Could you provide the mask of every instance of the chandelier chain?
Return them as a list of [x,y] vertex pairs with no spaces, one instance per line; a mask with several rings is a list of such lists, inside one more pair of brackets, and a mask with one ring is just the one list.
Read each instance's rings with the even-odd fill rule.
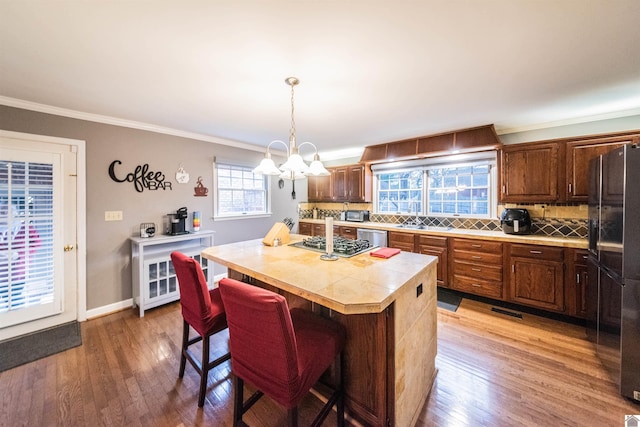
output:
[[295,129],[294,108],[294,88],[295,84],[291,84],[291,121],[290,140],[296,141],[295,140]]

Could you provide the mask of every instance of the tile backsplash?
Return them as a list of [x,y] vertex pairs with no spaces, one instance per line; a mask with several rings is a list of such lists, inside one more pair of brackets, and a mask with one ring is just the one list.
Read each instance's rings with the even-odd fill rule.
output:
[[[587,238],[587,226],[586,207],[579,205],[501,205],[497,211],[501,212],[504,207],[519,207],[528,209],[532,218],[532,234],[557,237],[578,238]],[[425,226],[435,226],[452,227],[458,229],[466,229],[496,231],[501,230],[500,219],[475,219],[452,217],[432,217],[418,216],[419,221]],[[337,220],[340,218],[340,213],[343,209],[343,205],[336,203],[301,203],[299,209],[299,219],[313,219],[313,207],[318,208],[318,218],[320,219],[330,216]],[[407,215],[371,214],[370,221],[375,222],[394,224],[402,224],[416,217]],[[371,204],[350,204],[349,209],[371,210]],[[559,213],[564,217],[556,217]]]

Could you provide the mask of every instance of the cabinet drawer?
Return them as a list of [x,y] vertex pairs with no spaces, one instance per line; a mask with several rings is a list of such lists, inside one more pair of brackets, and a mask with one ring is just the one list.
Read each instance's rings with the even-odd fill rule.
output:
[[484,253],[502,254],[502,242],[496,242],[480,240],[470,240],[466,239],[452,238],[453,249],[468,251],[476,251]]
[[529,258],[550,260],[559,261],[563,261],[563,248],[552,247],[533,245],[512,244],[510,253],[512,257],[524,257]]
[[457,260],[453,264],[453,273],[459,275],[466,276],[470,278],[478,278],[488,280],[502,281],[502,266],[488,265],[463,262]]
[[421,245],[432,246],[447,247],[447,237],[431,236],[418,234],[418,244]]
[[413,244],[414,242],[414,234],[410,233],[398,232],[389,231],[388,234],[388,239],[391,241],[397,242],[401,242]]
[[357,230],[355,227],[345,226],[340,226],[339,228],[339,232],[340,236],[351,239],[356,239],[357,237]]
[[454,274],[453,279],[452,288],[460,291],[493,298],[502,299],[502,284],[498,282],[470,278],[465,276]]
[[453,250],[453,259],[457,261],[457,260],[461,260],[468,261],[473,263],[477,263],[498,265],[502,265],[502,254],[497,254],[481,252],[475,252],[460,250]]
[[573,260],[575,264],[586,265],[588,256],[588,250],[577,249],[573,251]]

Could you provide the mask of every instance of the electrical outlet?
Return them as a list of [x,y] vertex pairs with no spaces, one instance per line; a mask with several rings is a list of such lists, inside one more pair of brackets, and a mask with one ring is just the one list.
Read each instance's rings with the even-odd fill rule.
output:
[[416,290],[416,297],[419,297],[423,292],[423,286],[421,282],[417,287]]
[[634,399],[640,401],[640,391],[635,391],[634,389],[633,396],[634,394]]
[[105,221],[122,221],[123,219],[123,212],[121,211],[105,211]]

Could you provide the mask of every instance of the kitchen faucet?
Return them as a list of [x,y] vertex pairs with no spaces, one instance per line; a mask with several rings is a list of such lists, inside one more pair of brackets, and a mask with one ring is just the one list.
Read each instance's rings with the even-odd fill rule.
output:
[[411,207],[413,206],[415,210],[415,217],[412,221],[412,222],[410,220],[410,224],[413,223],[415,225],[420,225],[419,212],[418,210],[419,206],[419,202],[417,201],[413,201],[409,203],[409,213],[411,213]]

